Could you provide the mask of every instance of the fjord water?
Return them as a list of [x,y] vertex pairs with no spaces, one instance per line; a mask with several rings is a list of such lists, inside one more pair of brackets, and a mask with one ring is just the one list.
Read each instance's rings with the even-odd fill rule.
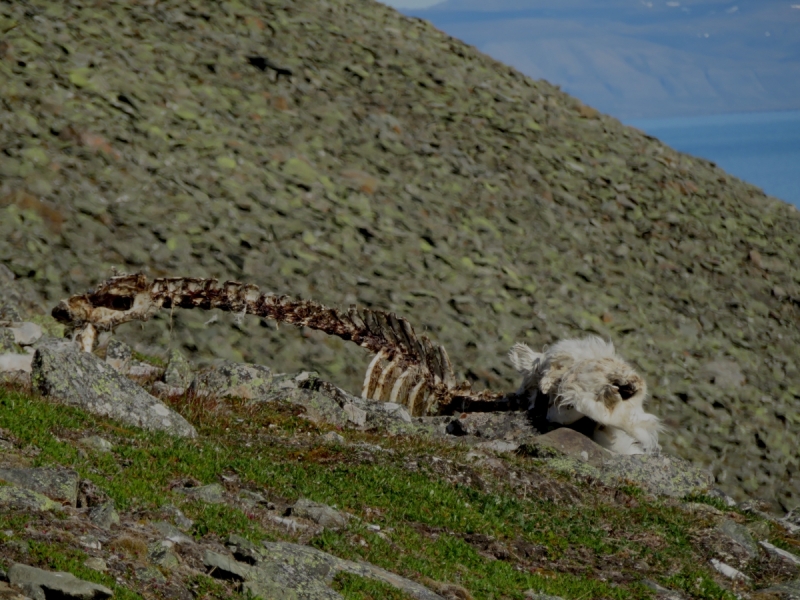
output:
[[654,119],[627,120],[626,124],[634,126],[659,139],[677,150],[713,161],[732,175],[762,188],[766,193],[800,207],[800,111],[781,111],[731,114],[697,117],[682,117]]

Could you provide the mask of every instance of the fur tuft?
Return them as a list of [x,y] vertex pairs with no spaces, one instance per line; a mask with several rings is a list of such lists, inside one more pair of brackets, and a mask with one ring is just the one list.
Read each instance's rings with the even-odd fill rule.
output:
[[647,383],[627,362],[617,355],[613,344],[593,335],[584,339],[562,340],[539,355],[523,344],[516,344],[509,353],[512,364],[523,374],[523,382],[517,394],[527,394],[532,400],[539,392],[549,398],[547,417],[550,421],[567,425],[588,416],[599,425],[594,439],[606,448],[625,454],[658,452],[658,435],[662,428],[657,417],[644,411],[643,405],[647,395]]

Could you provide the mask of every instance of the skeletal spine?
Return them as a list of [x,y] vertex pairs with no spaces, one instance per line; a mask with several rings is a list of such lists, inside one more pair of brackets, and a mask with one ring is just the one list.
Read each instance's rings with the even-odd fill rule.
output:
[[454,400],[477,403],[496,401],[502,396],[486,391],[473,392],[468,382],[456,383],[451,363],[444,348],[431,342],[426,336],[417,336],[408,320],[392,313],[351,306],[346,312],[312,301],[271,294],[262,294],[256,285],[228,281],[222,284],[215,279],[189,278],[159,278],[150,282],[142,273],[112,277],[98,286],[93,292],[63,300],[52,311],[56,319],[73,327],[76,339],[85,351],[92,351],[98,331],[106,331],[131,320],[147,320],[162,308],[184,308],[217,309],[238,314],[249,314],[301,327],[306,326],[353,342],[376,354],[367,370],[362,392],[362,397],[404,404],[413,415],[429,415],[447,412]]

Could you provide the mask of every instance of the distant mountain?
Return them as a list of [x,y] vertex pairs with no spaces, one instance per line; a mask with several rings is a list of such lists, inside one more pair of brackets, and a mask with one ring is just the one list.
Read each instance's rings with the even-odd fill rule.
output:
[[542,1],[508,0],[487,4],[471,0],[449,0],[427,9],[403,9],[407,13],[430,20],[435,26],[534,77],[546,79],[599,109],[624,119],[681,115],[796,109],[800,108],[800,9],[783,0],[713,1],[623,0],[598,2],[592,0]]

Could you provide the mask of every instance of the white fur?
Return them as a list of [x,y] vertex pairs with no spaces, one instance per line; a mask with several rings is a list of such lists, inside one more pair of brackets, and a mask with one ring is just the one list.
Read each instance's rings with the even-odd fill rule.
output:
[[644,412],[643,404],[647,396],[646,382],[629,364],[616,354],[613,344],[598,337],[588,337],[583,339],[563,340],[541,353],[536,353],[524,344],[515,344],[508,354],[513,366],[524,376],[518,392],[534,401],[539,392],[549,398],[547,417],[550,421],[568,425],[586,416],[598,423],[594,438],[600,445],[622,454],[635,454],[659,451],[658,436],[661,429],[660,421],[654,415]]

